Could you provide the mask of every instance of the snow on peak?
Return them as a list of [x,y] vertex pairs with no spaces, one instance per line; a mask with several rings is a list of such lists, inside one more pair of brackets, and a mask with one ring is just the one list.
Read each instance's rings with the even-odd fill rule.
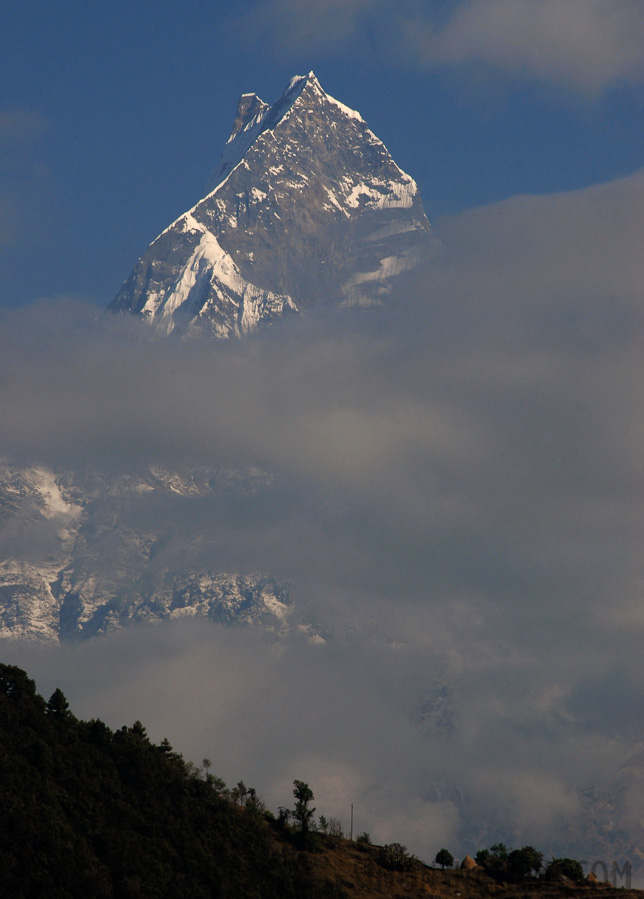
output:
[[320,99],[329,103],[348,117],[357,121],[363,122],[365,121],[359,112],[344,104],[325,92],[313,71],[310,71],[307,76],[300,76],[291,80],[296,83],[299,79],[305,82],[302,86],[302,89],[308,85],[311,89],[309,93],[320,98]]
[[289,82],[282,96],[286,96],[299,86],[303,87],[308,78],[313,75],[315,77],[311,71],[308,76],[302,75],[297,75],[292,77]]
[[242,95],[239,101],[236,115],[231,133],[227,143],[232,142],[240,131],[247,130],[252,127],[255,122],[260,120],[269,107],[269,106],[254,93],[248,93]]
[[239,101],[231,134],[224,148],[220,161],[211,174],[206,185],[205,195],[210,194],[223,183],[231,172],[243,159],[257,139],[264,131],[273,130],[290,112],[306,91],[306,101],[314,100],[316,104],[327,102],[344,115],[359,122],[364,122],[362,115],[324,92],[313,70],[306,75],[297,75],[291,78],[282,95],[272,106],[266,103],[254,92],[243,93]]
[[[111,305],[115,311],[128,310],[142,315],[163,334],[203,331],[217,337],[240,336],[286,313],[325,302],[361,304],[380,302],[399,273],[415,265],[430,244],[429,227],[414,180],[399,169],[382,142],[371,132],[359,113],[325,93],[314,73],[292,77],[278,101],[269,106],[256,93],[244,93],[240,98],[231,134],[210,180],[207,194],[173,223],[153,243]],[[301,246],[313,248],[302,259]]]
[[347,106],[328,94],[326,94],[326,99],[333,105],[340,109],[348,117],[361,122],[366,122],[359,112]]

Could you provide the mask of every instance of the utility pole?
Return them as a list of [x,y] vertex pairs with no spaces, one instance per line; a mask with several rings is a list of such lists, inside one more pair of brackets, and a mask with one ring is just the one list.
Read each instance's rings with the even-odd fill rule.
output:
[[353,838],[353,803],[351,803],[351,814],[350,835],[350,839],[352,842]]

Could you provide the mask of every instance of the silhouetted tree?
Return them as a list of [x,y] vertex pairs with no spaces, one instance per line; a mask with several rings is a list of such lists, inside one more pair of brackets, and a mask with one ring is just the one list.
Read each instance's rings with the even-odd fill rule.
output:
[[443,848],[436,853],[435,860],[436,864],[440,865],[443,870],[446,867],[453,867],[454,863],[454,857],[447,849]]
[[531,846],[525,846],[520,849],[514,850],[509,853],[508,860],[508,871],[509,875],[512,880],[518,881],[528,876],[533,872],[538,873],[543,866],[543,853],[539,852]]
[[309,808],[309,803],[314,799],[314,795],[308,784],[299,780],[294,780],[294,785],[293,794],[296,800],[295,808],[292,813],[293,818],[299,825],[303,841],[306,842],[311,823],[316,808]]
[[231,791],[231,797],[233,801],[241,805],[244,805],[249,792],[243,781],[240,780],[237,784]]
[[69,719],[73,717],[67,700],[62,691],[57,687],[46,704],[46,714],[58,720]]
[[507,877],[509,851],[503,842],[493,844],[487,849],[479,850],[476,854],[475,860],[477,864],[485,868],[488,873],[497,879],[503,879]]

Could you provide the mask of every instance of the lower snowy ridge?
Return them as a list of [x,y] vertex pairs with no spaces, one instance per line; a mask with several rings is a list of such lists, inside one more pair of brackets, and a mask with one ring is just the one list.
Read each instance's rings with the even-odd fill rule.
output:
[[[199,616],[224,624],[259,624],[279,632],[287,626],[292,606],[288,587],[266,573],[213,570],[203,564],[204,540],[178,525],[172,530],[165,520],[147,512],[147,503],[206,499],[216,507],[221,498],[250,495],[271,486],[272,477],[256,467],[244,470],[189,468],[173,471],[152,465],[141,475],[110,476],[90,469],[71,473],[0,466],[0,542],[5,558],[0,563],[0,637],[50,641],[85,638],[108,633],[136,621],[159,621]],[[134,508],[146,526],[131,521]]]

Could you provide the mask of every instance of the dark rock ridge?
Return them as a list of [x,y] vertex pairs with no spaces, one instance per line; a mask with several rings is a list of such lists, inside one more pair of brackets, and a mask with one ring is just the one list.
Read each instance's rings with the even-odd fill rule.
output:
[[367,305],[383,301],[391,292],[399,276],[432,252],[434,242],[415,181],[396,165],[383,143],[371,132],[361,115],[325,94],[314,74],[293,78],[281,98],[271,107],[254,94],[244,94],[240,99],[231,135],[210,179],[206,196],[165,230],[147,249],[109,308],[143,316],[163,334],[202,332],[221,338],[240,336],[289,312],[295,312],[322,305]]

